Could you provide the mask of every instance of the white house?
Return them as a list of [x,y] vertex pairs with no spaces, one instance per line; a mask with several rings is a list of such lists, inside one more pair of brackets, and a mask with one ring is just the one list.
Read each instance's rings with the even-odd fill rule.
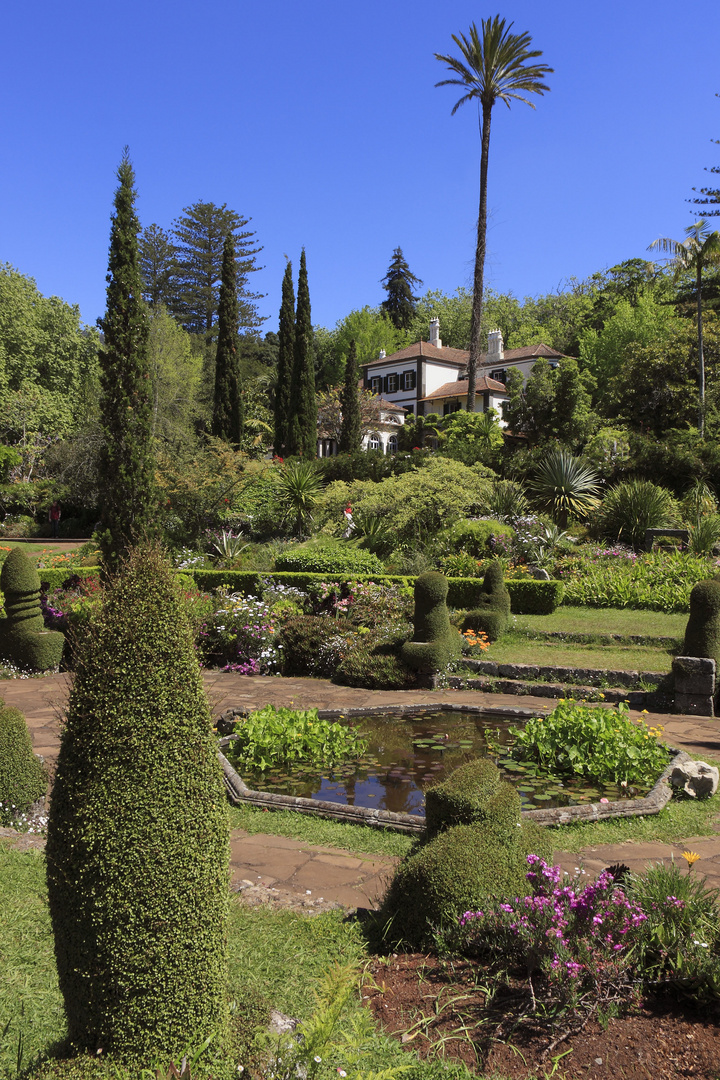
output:
[[[374,400],[375,414],[371,423],[364,426],[361,446],[362,450],[380,450],[384,454],[395,454],[398,450],[398,430],[405,422],[405,408],[381,398]],[[319,424],[317,451],[318,457],[330,457],[338,454],[338,443],[333,432],[325,429]]]

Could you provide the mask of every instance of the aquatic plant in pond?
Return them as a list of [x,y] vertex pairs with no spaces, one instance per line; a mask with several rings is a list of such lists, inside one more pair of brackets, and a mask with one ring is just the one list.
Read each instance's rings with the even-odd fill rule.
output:
[[529,761],[560,775],[579,776],[596,783],[614,783],[623,786],[654,783],[669,760],[667,748],[659,741],[663,728],[649,727],[641,720],[632,721],[627,704],[621,703],[613,708],[580,705],[573,701],[561,701],[548,716],[533,718],[515,732],[515,740],[510,756],[517,762]]
[[319,718],[317,709],[298,710],[269,706],[254,712],[237,725],[228,752],[229,760],[241,768],[250,768],[262,772],[276,765],[288,767],[301,763],[317,766],[331,766],[349,759],[354,760],[365,752],[366,745],[355,729]]

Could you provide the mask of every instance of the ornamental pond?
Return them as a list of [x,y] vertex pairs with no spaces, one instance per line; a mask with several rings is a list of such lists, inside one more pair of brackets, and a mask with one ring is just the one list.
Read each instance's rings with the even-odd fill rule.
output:
[[337,717],[340,721],[354,726],[367,742],[367,752],[357,761],[331,769],[297,768],[291,773],[278,768],[255,773],[244,769],[241,778],[253,789],[347,805],[419,815],[424,815],[424,789],[445,778],[457,767],[471,758],[487,756],[496,762],[505,780],[515,784],[521,797],[523,810],[580,805],[604,798],[612,800],[645,796],[650,786],[603,787],[542,772],[532,765],[515,763],[509,756],[518,720],[474,712],[442,710],[414,713]]

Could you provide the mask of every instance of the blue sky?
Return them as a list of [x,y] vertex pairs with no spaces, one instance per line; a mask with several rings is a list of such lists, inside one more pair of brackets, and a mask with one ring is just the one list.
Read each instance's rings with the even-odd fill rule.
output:
[[83,319],[91,323],[104,311],[109,219],[121,150],[128,143],[136,171],[140,221],[168,227],[183,207],[200,199],[228,205],[251,219],[263,249],[254,281],[268,329],[276,329],[285,253],[297,264],[301,245],[306,246],[314,323],[331,326],[353,308],[382,301],[381,280],[396,245],[425,285],[449,292],[471,281],[478,189],[479,143],[475,107],[467,105],[451,118],[456,89],[433,87],[446,73],[433,54],[457,51],[450,36],[498,12],[529,34],[555,72],[534,111],[522,104],[494,109],[490,155],[488,284],[520,296],[544,293],[643,251],[660,234],[680,238],[696,212],[684,200],[711,178],[703,167],[720,163],[720,76],[720,3],[701,0],[684,9],[676,0],[546,0],[541,4],[518,0],[489,8],[462,0],[303,0],[204,0],[126,0],[122,5],[86,0],[6,5],[3,15],[3,93],[0,102],[0,260],[35,278],[41,291],[79,305]]

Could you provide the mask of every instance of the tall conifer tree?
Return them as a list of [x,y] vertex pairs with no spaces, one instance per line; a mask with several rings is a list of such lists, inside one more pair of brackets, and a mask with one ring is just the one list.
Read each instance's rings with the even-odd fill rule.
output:
[[238,348],[238,330],[239,318],[237,288],[237,270],[233,235],[228,233],[224,243],[218,314],[218,340],[216,358],[212,434],[231,443],[239,444],[242,436],[243,423]]
[[274,446],[276,455],[282,455],[288,445],[289,429],[291,418],[291,388],[294,364],[295,316],[295,298],[292,274],[292,264],[288,259],[282,283],[282,298],[279,319],[277,375],[275,398]]
[[397,329],[408,329],[415,314],[415,308],[418,297],[413,295],[413,288],[422,286],[423,282],[411,272],[400,247],[394,250],[392,259],[382,284],[388,295],[381,307]]
[[345,379],[341,397],[342,423],[339,442],[339,452],[344,453],[352,453],[361,450],[361,420],[358,387],[359,378],[355,339],[350,344],[345,371]]
[[291,394],[292,417],[289,433],[289,448],[291,453],[314,457],[317,451],[317,407],[315,390],[312,323],[305,251],[303,247],[301,254],[298,286],[294,349],[294,364]]
[[106,570],[113,571],[135,543],[150,532],[155,509],[153,442],[151,432],[151,382],[148,352],[149,325],[147,309],[142,299],[142,280],[139,263],[138,243],[139,223],[135,210],[134,172],[126,147],[118,171],[119,186],[115,195],[110,242],[106,315],[99,323],[105,338],[100,354],[101,376],[101,423],[105,435],[100,460],[100,488],[103,493],[100,546]]

